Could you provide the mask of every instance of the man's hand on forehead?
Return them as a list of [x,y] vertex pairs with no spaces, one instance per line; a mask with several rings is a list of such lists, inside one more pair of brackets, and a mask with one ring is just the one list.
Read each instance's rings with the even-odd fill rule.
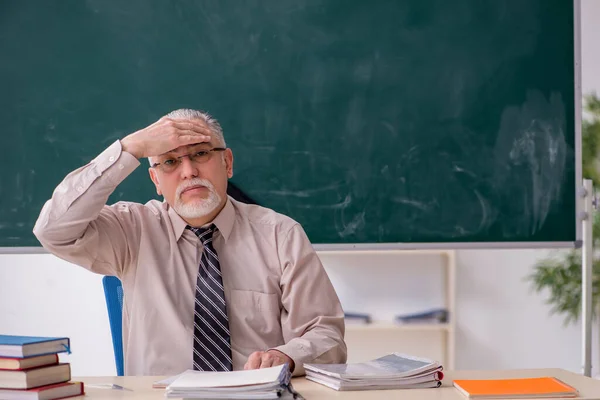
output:
[[206,123],[199,119],[172,119],[163,117],[151,125],[127,136],[121,142],[123,149],[138,158],[159,156],[180,148],[192,145],[205,144],[210,146],[212,133]]

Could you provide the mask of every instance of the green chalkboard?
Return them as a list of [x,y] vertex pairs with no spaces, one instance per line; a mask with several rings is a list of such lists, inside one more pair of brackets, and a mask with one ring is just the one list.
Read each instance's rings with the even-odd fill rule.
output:
[[[67,0],[57,1],[5,0],[0,3],[0,107],[2,160],[0,226],[0,247],[39,246],[31,230],[43,204],[66,174],[91,160],[112,142],[153,122],[171,110],[184,107],[208,110],[220,121],[236,158],[233,183],[256,201],[301,221],[313,243],[482,243],[573,242],[576,238],[576,167],[574,40],[574,6],[570,0],[268,0],[256,1],[220,0]],[[110,199],[144,202],[156,196],[144,165],[127,178]]]

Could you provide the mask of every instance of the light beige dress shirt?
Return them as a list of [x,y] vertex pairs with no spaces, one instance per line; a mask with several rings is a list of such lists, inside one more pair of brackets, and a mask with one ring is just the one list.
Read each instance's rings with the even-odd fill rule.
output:
[[[123,324],[124,364],[126,375],[174,375],[192,367],[195,286],[203,247],[196,235],[186,228],[186,223],[167,203],[152,200],[145,204],[122,201],[107,207],[107,199],[115,189],[140,163],[134,156],[122,150],[118,140],[91,162],[69,174],[55,190],[52,197],[44,206],[34,228],[34,234],[46,249],[57,256],[99,274],[114,275],[120,278],[124,287]],[[276,349],[290,356],[296,364],[294,375],[304,374],[303,362],[344,363],[346,359],[343,312],[339,300],[325,271],[301,226],[290,218],[263,207],[244,204],[229,198],[226,205],[213,222],[219,228],[212,242],[219,256],[230,328],[233,368],[240,371],[252,352]]]

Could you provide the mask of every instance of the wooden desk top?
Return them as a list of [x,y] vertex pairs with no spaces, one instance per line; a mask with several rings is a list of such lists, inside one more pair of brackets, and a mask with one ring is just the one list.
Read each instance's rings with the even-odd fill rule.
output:
[[[340,398],[344,400],[364,400],[391,399],[414,400],[463,400],[467,399],[452,386],[453,379],[492,379],[552,376],[562,380],[581,391],[579,399],[600,399],[600,381],[560,369],[531,369],[527,370],[479,371],[446,371],[442,387],[435,389],[388,390],[372,391],[353,391],[339,392],[307,380],[303,378],[294,378],[292,382],[295,389],[307,400],[315,400],[335,398]],[[83,381],[86,385],[111,384],[116,384],[131,390],[108,389],[86,386],[86,399],[93,400],[106,400],[123,399],[134,400],[138,399],[151,400],[164,400],[164,389],[152,389],[152,382],[166,377],[74,377],[73,380]],[[72,399],[82,399],[85,397],[79,396]]]

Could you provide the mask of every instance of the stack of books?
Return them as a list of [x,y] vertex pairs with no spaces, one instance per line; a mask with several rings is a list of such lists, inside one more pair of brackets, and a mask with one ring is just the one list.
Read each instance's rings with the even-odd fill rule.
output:
[[435,361],[398,353],[393,353],[377,359],[362,363],[338,364],[304,364],[307,379],[340,391],[351,390],[411,389],[416,388],[436,388],[440,386],[443,378],[442,365]]
[[261,369],[224,372],[209,372],[188,370],[176,377],[166,388],[166,398],[195,399],[271,399],[286,398],[291,394],[293,398],[295,393],[291,387],[290,382],[291,375],[288,366],[285,364],[274,367]]
[[83,382],[70,382],[71,376],[70,363],[60,363],[58,353],[70,352],[70,343],[69,338],[59,338],[20,336],[0,335],[0,399],[17,400],[21,399],[50,400],[65,398],[84,394]]

